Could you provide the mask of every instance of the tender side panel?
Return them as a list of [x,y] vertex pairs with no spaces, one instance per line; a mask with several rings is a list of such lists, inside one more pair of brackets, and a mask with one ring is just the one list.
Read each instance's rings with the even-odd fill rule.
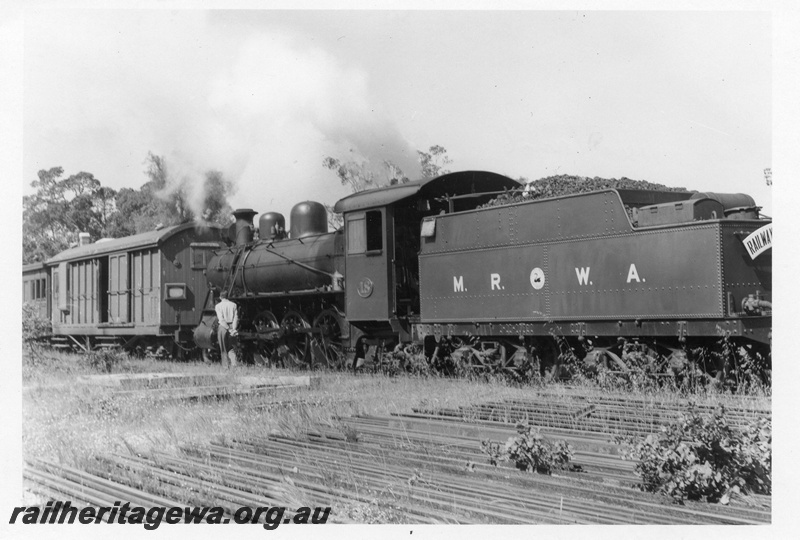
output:
[[[600,238],[489,248],[473,251],[427,253],[420,256],[421,315],[425,322],[504,321],[537,321],[553,319],[646,318],[688,318],[719,317],[723,315],[719,237],[719,224],[639,232]],[[436,241],[440,246],[450,244],[437,222]],[[455,215],[450,221],[451,230],[457,230]]]
[[555,199],[488,208],[445,216],[436,220],[436,239],[423,239],[421,252],[470,249],[554,241],[576,238],[598,237],[606,235],[630,232],[631,228],[626,212],[616,192],[608,191]]

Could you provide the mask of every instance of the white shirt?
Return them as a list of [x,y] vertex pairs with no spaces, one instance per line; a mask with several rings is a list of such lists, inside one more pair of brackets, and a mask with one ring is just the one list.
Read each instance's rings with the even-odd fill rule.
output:
[[236,304],[227,299],[222,299],[215,307],[215,309],[220,326],[229,330],[237,330],[238,326],[238,316]]

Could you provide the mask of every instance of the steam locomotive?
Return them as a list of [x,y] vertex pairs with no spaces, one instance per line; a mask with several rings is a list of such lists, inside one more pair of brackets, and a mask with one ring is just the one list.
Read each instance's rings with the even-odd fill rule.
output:
[[417,343],[430,361],[457,350],[472,368],[515,370],[533,358],[543,374],[558,376],[566,351],[588,365],[624,372],[631,369],[629,352],[634,348],[652,371],[696,369],[702,359],[704,371],[716,377],[730,368],[720,347],[744,349],[754,357],[768,358],[771,338],[771,224],[748,195],[613,189],[499,205],[486,204],[522,185],[507,177],[487,171],[465,171],[356,193],[337,201],[333,211],[343,214],[343,228],[329,233],[325,207],[309,200],[292,208],[288,235],[283,215],[269,211],[260,217],[255,240],[254,210],[236,210],[230,245],[213,253],[205,270],[210,289],[201,321],[194,332],[195,343],[208,354],[216,347],[213,291],[227,290],[240,309],[240,347],[246,358],[292,365],[340,367],[361,365],[368,355],[379,360],[381,353]]

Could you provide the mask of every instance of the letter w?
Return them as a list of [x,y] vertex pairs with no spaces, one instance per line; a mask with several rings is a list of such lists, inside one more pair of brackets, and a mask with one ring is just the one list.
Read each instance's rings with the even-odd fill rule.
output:
[[194,508],[185,507],[184,523],[201,523],[208,509],[205,507],[192,507]]
[[584,285],[588,284],[589,275],[590,267],[580,268],[575,268],[577,277],[580,285]]

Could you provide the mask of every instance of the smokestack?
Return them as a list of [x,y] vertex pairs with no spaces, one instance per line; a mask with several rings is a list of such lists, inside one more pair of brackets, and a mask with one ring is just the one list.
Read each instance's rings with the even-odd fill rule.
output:
[[253,219],[257,212],[251,209],[236,209],[233,213],[235,220],[235,245],[243,245],[253,241]]
[[81,246],[87,245],[91,243],[90,240],[90,233],[86,232],[80,232],[78,236],[79,240],[78,245]]

